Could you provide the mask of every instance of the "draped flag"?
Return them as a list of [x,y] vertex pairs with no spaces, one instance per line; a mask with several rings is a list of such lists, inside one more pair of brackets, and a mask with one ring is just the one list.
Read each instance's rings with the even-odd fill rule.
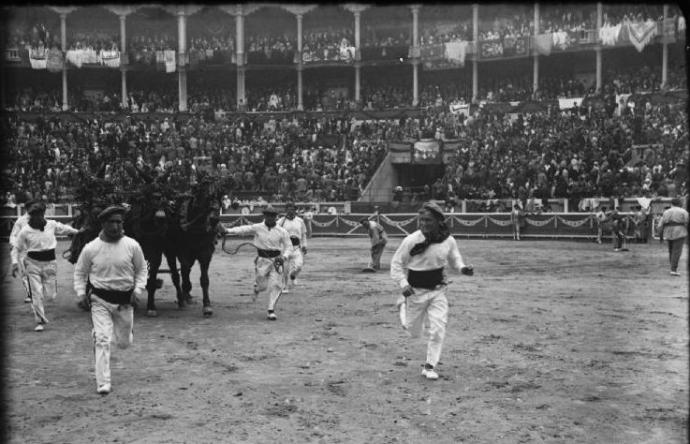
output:
[[470,105],[468,104],[457,104],[453,103],[449,105],[449,111],[453,114],[462,114],[466,117],[469,117],[470,113]]
[[617,44],[621,30],[621,24],[613,26],[602,26],[599,32],[599,37],[603,45],[608,46],[613,46]]
[[101,62],[104,65],[111,68],[120,68],[120,53],[118,50],[114,50],[110,51],[102,50],[100,54]]
[[440,151],[440,147],[438,141],[431,139],[423,139],[419,141],[414,143],[414,161],[418,162],[421,161],[432,161],[436,159],[439,155]]
[[628,35],[631,42],[639,52],[642,52],[644,48],[658,33],[658,27],[656,22],[650,19],[645,22],[631,23],[626,23],[625,25],[628,29]]
[[176,70],[176,55],[174,50],[165,50],[164,53],[165,72],[168,73],[175,72]]
[[567,49],[570,45],[570,38],[567,32],[563,31],[558,32],[552,32],[552,47],[554,47],[562,50]]
[[37,48],[39,49],[32,48],[29,53],[29,58],[32,69],[47,69],[46,52],[44,48]]
[[447,60],[453,61],[457,62],[460,66],[464,66],[465,62],[466,55],[468,43],[467,41],[453,41],[445,44],[445,51],[444,55]]
[[46,67],[49,72],[56,73],[62,71],[64,65],[64,61],[62,51],[56,48],[49,50],[46,55]]
[[553,42],[552,36],[549,34],[540,34],[533,37],[533,45],[536,50],[538,54],[547,56],[551,54]]

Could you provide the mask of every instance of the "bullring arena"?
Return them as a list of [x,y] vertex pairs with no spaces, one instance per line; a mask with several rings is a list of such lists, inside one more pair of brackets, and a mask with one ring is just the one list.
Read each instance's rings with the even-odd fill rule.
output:
[[[688,234],[673,243],[683,250],[676,270],[667,243],[688,226],[675,220],[658,230],[669,207],[688,207],[687,25],[679,4],[315,4],[244,3],[220,5],[111,5],[3,7],[1,98],[3,139],[0,204],[3,390],[3,443],[230,443],[407,444],[504,443],[661,444],[689,442]],[[90,238],[119,242],[109,226],[118,226],[145,248],[149,271],[158,246],[172,247],[181,265],[191,250],[208,260],[210,306],[201,301],[205,270],[196,263],[191,270],[191,303],[174,286],[164,259],[153,310],[141,294],[134,312],[134,342],[126,349],[111,345],[96,309],[77,305],[73,264]],[[392,257],[406,236],[426,226],[418,258],[431,258],[429,244],[454,238],[468,268],[448,273],[449,320],[435,380],[425,367],[426,339],[410,337],[401,324],[396,299],[410,290],[391,278]],[[284,253],[265,243],[273,228],[263,217],[286,214],[292,202],[308,233],[304,269],[272,312],[266,292],[254,299],[255,261],[279,271]],[[20,279],[24,269],[36,281],[37,273],[11,263],[10,251],[21,251],[20,264],[57,264],[57,297],[46,302],[47,325],[38,315],[41,297],[30,298]],[[131,314],[129,278],[93,289],[92,305],[102,296],[120,320]],[[443,297],[444,272],[427,264],[413,287]],[[80,231],[57,239],[57,248],[33,242],[46,233],[43,215]],[[369,267],[373,249],[374,221],[388,234],[379,271]],[[95,381],[98,352],[111,347],[112,385]],[[256,223],[265,238],[229,235],[226,230]],[[12,228],[19,219],[30,225],[13,237]],[[282,246],[300,250],[286,234]]]

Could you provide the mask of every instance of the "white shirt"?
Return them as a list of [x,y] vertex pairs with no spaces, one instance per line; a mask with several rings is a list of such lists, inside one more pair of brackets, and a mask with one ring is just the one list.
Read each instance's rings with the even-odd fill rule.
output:
[[17,219],[14,224],[9,238],[9,243],[11,247],[16,247],[16,240],[19,233],[24,227],[28,225],[29,218],[29,214],[24,214]]
[[241,235],[254,234],[253,244],[257,248],[267,250],[276,250],[280,251],[282,256],[286,257],[289,250],[292,246],[288,232],[283,228],[277,225],[269,229],[264,222],[247,225],[226,229],[226,234],[236,234]]
[[12,264],[17,264],[20,257],[28,252],[35,251],[39,251],[55,249],[57,245],[56,233],[60,235],[67,234],[75,234],[79,231],[72,227],[53,220],[47,220],[43,230],[35,229],[27,224],[18,234],[16,240],[15,248],[12,249],[11,254]]
[[85,245],[75,266],[74,275],[74,290],[80,296],[86,294],[87,279],[95,287],[100,289],[122,291],[128,291],[134,288],[135,292],[143,293],[146,283],[148,274],[147,265],[140,244],[135,240],[127,236],[124,236],[116,242],[106,242],[98,237]]
[[285,229],[290,237],[296,237],[300,239],[300,246],[307,248],[307,235],[306,226],[303,219],[298,216],[296,216],[291,220],[286,217],[282,217],[277,221],[277,225]]
[[385,231],[381,225],[375,221],[369,220],[368,223],[368,234],[371,240],[371,245],[374,246],[378,244],[382,240],[387,240],[387,235]]
[[421,230],[417,230],[404,238],[404,239],[396,251],[391,261],[391,278],[399,284],[402,289],[408,286],[407,275],[407,270],[424,271],[438,269],[449,265],[457,271],[461,271],[465,264],[458,248],[456,240],[451,235],[441,243],[431,243],[423,253],[412,256],[410,254],[411,249],[417,244],[426,240]]

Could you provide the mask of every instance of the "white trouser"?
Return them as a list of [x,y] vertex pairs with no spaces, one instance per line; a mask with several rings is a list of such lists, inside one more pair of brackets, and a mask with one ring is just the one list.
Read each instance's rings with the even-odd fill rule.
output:
[[426,362],[434,366],[439,362],[446,330],[448,315],[448,302],[446,296],[446,286],[440,286],[440,288],[432,290],[414,288],[415,294],[408,297],[400,296],[397,301],[397,305],[405,304],[405,311],[400,320],[412,338],[420,337],[425,330],[428,335],[428,340]]
[[29,293],[32,300],[32,309],[36,323],[47,323],[48,320],[45,314],[45,309],[44,304],[46,297],[55,299],[57,295],[57,281],[56,276],[57,268],[57,264],[55,260],[47,261],[39,261],[26,257],[24,260],[25,274],[28,284]]
[[269,294],[269,299],[268,310],[274,310],[275,305],[282,293],[283,287],[283,273],[276,270],[273,259],[260,257],[255,258],[255,280],[254,289],[257,294],[267,290]]
[[96,381],[98,386],[111,382],[110,363],[110,345],[113,341],[121,348],[126,348],[133,342],[133,307],[129,305],[119,305],[110,303],[93,294],[89,297],[91,301],[91,316],[93,328],[92,332],[94,343]]
[[300,246],[292,246],[289,250],[286,263],[285,263],[283,276],[284,280],[285,289],[290,281],[290,276],[294,276],[296,278],[300,272],[303,266],[304,262],[304,257]]
[[28,278],[26,273],[25,264],[24,258],[20,258],[17,263],[18,267],[19,276],[21,281],[27,297],[31,298],[31,292]]

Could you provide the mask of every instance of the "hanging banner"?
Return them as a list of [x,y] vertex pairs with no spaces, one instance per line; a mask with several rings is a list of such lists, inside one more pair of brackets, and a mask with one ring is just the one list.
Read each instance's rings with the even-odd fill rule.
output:
[[101,62],[104,66],[111,68],[120,68],[120,53],[118,50],[114,50],[110,51],[102,50],[100,54]]
[[455,216],[453,219],[453,221],[458,223],[463,226],[467,227],[471,227],[475,226],[479,224],[485,220],[485,217],[481,217],[473,220],[468,220]]
[[554,221],[554,217],[551,217],[544,220],[538,220],[526,217],[524,220],[529,225],[537,227],[542,227],[550,224]]
[[44,48],[40,47],[38,48],[32,48],[29,53],[29,57],[31,68],[36,69],[47,69],[46,52]]
[[46,67],[48,71],[53,73],[62,72],[64,65],[64,61],[62,51],[56,48],[49,50],[46,55]]
[[619,37],[621,30],[622,25],[620,24],[614,26],[608,25],[602,26],[599,32],[599,38],[601,42],[604,46],[613,46],[618,43]]
[[577,98],[560,98],[558,99],[559,105],[559,109],[563,110],[578,107],[582,104],[583,99],[584,98],[581,97]]
[[333,225],[337,222],[338,217],[334,217],[331,221],[320,222],[314,219],[312,219],[311,223],[316,226],[321,228],[325,227],[329,227]]
[[167,73],[171,73],[176,71],[176,55],[174,50],[165,50],[164,53],[165,72]]
[[418,163],[431,163],[440,162],[441,158],[440,153],[440,147],[439,142],[433,139],[423,139],[414,143],[413,162]]
[[503,45],[501,40],[496,40],[492,41],[484,41],[480,42],[480,54],[481,58],[492,58],[499,57],[503,56]]
[[452,103],[449,106],[449,110],[452,114],[463,115],[466,117],[470,117],[470,104]]
[[627,23],[622,26],[627,27],[628,35],[629,40],[638,51],[638,52],[642,52],[644,48],[658,33],[658,27],[656,22],[650,19],[645,22],[631,23]]
[[580,227],[586,224],[590,221],[591,215],[590,217],[578,220],[568,220],[560,216],[558,216],[558,221],[570,227]]
[[455,62],[461,67],[465,65],[466,54],[468,45],[468,41],[454,41],[445,43],[445,48],[444,55],[445,59],[450,61]]
[[492,223],[501,227],[506,227],[511,225],[512,221],[510,220],[510,216],[508,216],[508,219],[504,220],[498,219],[490,216],[486,216],[487,220]]
[[549,34],[540,34],[532,37],[532,42],[533,46],[538,54],[547,56],[551,54],[552,47],[553,43],[552,36]]

